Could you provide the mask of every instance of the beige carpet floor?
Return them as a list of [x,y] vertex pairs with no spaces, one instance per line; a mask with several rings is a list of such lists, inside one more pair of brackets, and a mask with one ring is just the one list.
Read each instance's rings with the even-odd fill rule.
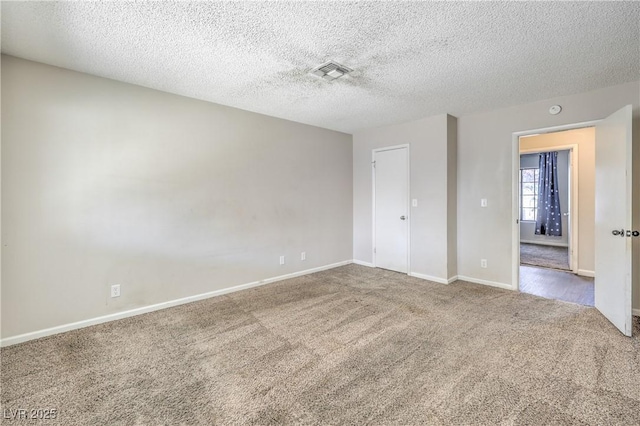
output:
[[568,248],[566,247],[549,246],[537,244],[520,243],[520,254],[521,264],[564,270],[569,270],[569,265]]
[[[382,270],[351,265],[327,271],[1,349],[2,410],[57,408],[59,425],[82,425],[345,424],[406,425],[429,424],[480,424],[549,425],[553,424],[640,425],[640,345],[637,319],[634,339],[622,336],[595,309],[465,282],[441,285]],[[25,424],[29,422],[5,420],[6,424]]]

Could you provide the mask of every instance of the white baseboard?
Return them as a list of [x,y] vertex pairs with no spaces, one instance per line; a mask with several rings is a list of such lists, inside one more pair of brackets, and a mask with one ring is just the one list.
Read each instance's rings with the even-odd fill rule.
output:
[[359,260],[354,259],[353,262],[355,264],[368,267],[374,267],[374,264],[372,263]]
[[594,271],[578,269],[577,274],[577,275],[581,276],[590,277],[595,277],[595,273]]
[[448,279],[437,277],[419,273],[411,272],[407,275],[414,277],[434,282],[442,284],[449,284],[457,280],[459,278],[456,276],[452,277]]
[[632,311],[632,315],[637,316],[639,316],[640,318],[640,309],[633,309]]
[[231,287],[160,303],[115,313],[45,329],[5,338],[0,340],[0,347],[5,347],[44,337],[103,323],[126,318],[184,304],[227,294],[271,283],[314,273],[346,265],[353,263],[352,259],[340,262],[310,269],[252,282]]
[[520,240],[521,243],[531,244],[549,246],[564,247],[568,248],[570,246],[566,243],[552,242],[539,241],[533,240]]
[[517,290],[512,285],[486,280],[469,277],[458,275],[458,280],[479,284],[500,288],[510,290]]

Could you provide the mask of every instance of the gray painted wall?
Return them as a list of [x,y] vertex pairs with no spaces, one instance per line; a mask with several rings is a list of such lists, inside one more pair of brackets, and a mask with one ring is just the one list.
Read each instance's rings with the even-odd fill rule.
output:
[[[520,221],[520,241],[541,244],[568,246],[569,242],[568,238],[569,234],[569,223],[568,216],[563,215],[569,211],[569,151],[565,150],[558,153],[558,187],[559,191],[562,216],[562,225],[563,235],[560,237],[541,235],[535,235],[535,222],[525,221]],[[538,168],[539,164],[539,154],[525,154],[520,156],[520,168]]]
[[[352,136],[18,59],[2,56],[2,338],[12,336],[352,259]],[[113,299],[109,295],[110,284],[122,284],[122,297]],[[279,266],[279,255],[287,255],[287,264]],[[300,261],[300,251],[306,251],[307,261]]]
[[[603,118],[627,103],[634,105],[634,148],[639,146],[639,82],[461,117],[453,127],[454,117],[443,115],[385,128],[364,130],[353,136],[329,131],[9,57],[2,56],[2,303],[2,337],[6,337],[350,259],[371,261],[371,148],[411,143],[411,198],[419,198],[419,207],[412,209],[412,271],[444,278],[457,274],[498,283],[511,284],[511,228],[503,225],[511,221],[512,132]],[[634,149],[634,228],[640,226],[640,151]],[[640,309],[640,239],[634,239],[634,308]],[[109,299],[109,284],[123,284],[121,299]],[[565,107],[559,116],[549,116],[547,106],[557,103]],[[490,262],[486,270],[479,267],[480,254]],[[278,266],[278,255],[287,254],[287,265]],[[480,197],[489,199],[488,208],[480,208]],[[457,250],[450,243],[454,229],[457,235]],[[298,261],[301,250],[307,251],[307,262]],[[457,144],[451,144],[454,126],[457,130]],[[457,264],[449,257],[457,251]],[[455,164],[457,183],[451,176]]]
[[445,114],[420,120],[356,132],[353,137],[354,231],[354,259],[368,263],[372,262],[372,178],[371,167],[372,149],[403,144],[410,144],[410,199],[418,199],[418,207],[410,207],[410,222],[411,258],[410,272],[444,280],[456,275],[456,258],[449,255],[456,252],[451,230],[456,228],[455,201],[449,198],[455,196],[456,188],[456,141],[454,129],[457,125],[456,118]]
[[447,234],[448,256],[447,258],[448,272],[447,276],[449,279],[457,276],[457,179],[457,118],[448,114],[447,119],[447,200],[448,207],[447,222],[448,229]]

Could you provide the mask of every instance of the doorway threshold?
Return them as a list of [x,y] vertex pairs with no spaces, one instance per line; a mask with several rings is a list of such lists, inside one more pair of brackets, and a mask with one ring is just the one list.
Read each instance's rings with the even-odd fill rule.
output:
[[579,276],[574,274],[569,271],[561,271],[553,269],[522,265],[520,268],[520,291],[526,293],[550,299],[558,300],[588,306],[594,306],[594,278]]

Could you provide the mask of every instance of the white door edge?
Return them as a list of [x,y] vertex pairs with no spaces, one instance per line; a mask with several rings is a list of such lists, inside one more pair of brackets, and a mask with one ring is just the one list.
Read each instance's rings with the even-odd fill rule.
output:
[[[633,143],[632,139],[633,117],[633,106],[627,105],[605,118],[596,128],[596,222],[595,237],[596,247],[595,307],[617,328],[626,336],[631,336],[633,327],[632,312],[632,239],[630,235],[633,223],[632,188],[633,184],[632,167]],[[611,162],[611,157],[624,160],[624,169],[620,168],[618,161]],[[623,246],[611,243],[621,238],[625,241]],[[622,230],[622,236],[614,236],[612,230]],[[622,210],[616,199],[624,197]],[[604,194],[604,200],[598,198],[598,189]],[[603,169],[612,173],[602,173]],[[611,199],[612,191],[616,198]]]

